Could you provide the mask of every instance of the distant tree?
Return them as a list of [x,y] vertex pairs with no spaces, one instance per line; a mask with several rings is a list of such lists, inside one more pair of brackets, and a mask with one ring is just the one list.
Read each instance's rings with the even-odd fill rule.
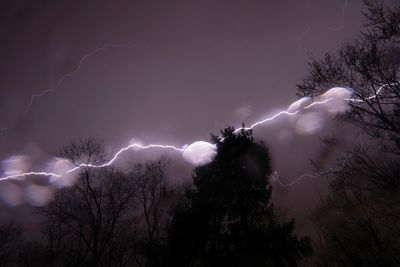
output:
[[16,257],[18,254],[18,250],[19,244],[22,240],[22,234],[23,232],[21,227],[17,225],[13,222],[0,226],[0,266],[11,266],[15,261]]
[[342,163],[341,168],[330,174],[334,177],[330,185],[330,193],[318,208],[314,210],[312,217],[321,238],[319,246],[317,262],[321,265],[348,266],[400,266],[400,206],[399,202],[400,182],[400,157],[389,156],[379,153],[377,156],[366,151],[350,153],[348,160]]
[[[129,251],[128,243],[133,220],[134,189],[131,177],[115,168],[108,167],[99,169],[83,168],[79,173],[79,179],[74,186],[62,189],[57,192],[54,200],[46,206],[39,209],[45,220],[43,232],[46,239],[44,256],[46,255],[44,264],[54,266],[64,265],[85,266],[123,266]],[[92,138],[77,141],[59,150],[58,156],[71,160],[75,164],[87,163],[94,164],[104,163],[105,155],[102,142]]]
[[137,264],[141,266],[159,266],[161,260],[161,251],[165,243],[166,231],[169,221],[169,217],[168,210],[171,205],[171,197],[173,192],[168,185],[167,176],[167,164],[168,162],[166,158],[147,162],[143,164],[139,163],[135,165],[130,176],[134,178],[135,193],[135,198],[137,206],[136,212],[137,224],[137,233],[133,241],[134,255]]
[[355,41],[347,43],[335,54],[329,53],[321,60],[311,58],[309,74],[298,87],[300,95],[316,95],[331,87],[338,86],[346,86],[354,89],[354,98],[362,101],[349,102],[350,110],[340,118],[352,123],[363,130],[369,138],[362,147],[345,154],[338,159],[338,168],[334,171],[327,172],[327,176],[332,178],[328,197],[324,198],[322,204],[313,213],[313,219],[321,237],[316,252],[317,256],[316,260],[318,265],[343,266],[400,266],[400,226],[399,222],[400,216],[399,194],[400,190],[400,62],[400,5],[390,8],[384,7],[380,1],[364,1],[367,9],[364,29]]
[[218,154],[212,162],[194,169],[193,186],[187,189],[184,198],[175,212],[169,232],[167,265],[174,266],[295,266],[300,259],[311,255],[310,241],[307,237],[299,239],[294,232],[294,221],[280,222],[275,214],[271,199],[272,188],[268,179],[271,173],[269,151],[263,143],[256,143],[253,139],[251,131],[245,131],[235,134],[231,127],[222,132],[224,142],[218,142],[215,136],[214,140],[217,144]]
[[400,30],[400,6],[391,9],[383,7],[381,1],[369,0],[364,1],[368,11],[365,15],[366,21],[364,25],[364,29],[355,41],[347,43],[336,53],[327,53],[323,59],[311,58],[309,62],[309,74],[298,87],[299,95],[313,96],[321,93],[332,87],[339,86],[349,87],[354,90],[354,97],[364,102],[349,102],[351,109],[342,118],[354,123],[363,128],[370,136],[380,138],[383,146],[389,140],[388,148],[394,143],[399,147],[400,129]]

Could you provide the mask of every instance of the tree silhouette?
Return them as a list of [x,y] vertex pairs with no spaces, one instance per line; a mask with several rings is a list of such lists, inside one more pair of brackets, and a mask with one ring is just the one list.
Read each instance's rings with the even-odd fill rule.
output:
[[321,60],[311,58],[309,74],[298,87],[300,95],[315,95],[333,86],[347,86],[353,89],[356,98],[363,102],[350,102],[351,109],[341,118],[359,127],[369,138],[363,147],[355,149],[338,159],[338,170],[328,172],[328,177],[332,177],[329,194],[318,209],[313,212],[313,218],[321,238],[318,251],[318,264],[323,265],[348,266],[386,266],[399,265],[400,237],[400,226],[398,222],[400,215],[400,208],[398,194],[400,187],[399,167],[400,163],[400,33],[400,5],[390,8],[384,7],[380,1],[368,0],[364,1],[367,10],[364,29],[357,39],[344,45],[336,54],[329,53]]
[[352,158],[348,159],[340,170],[336,171],[330,185],[330,193],[313,213],[313,219],[321,238],[320,250],[318,260],[320,265],[353,266],[398,266],[400,262],[400,226],[399,222],[400,214],[399,196],[400,182],[400,157],[388,157],[384,154],[372,155],[364,151],[351,154]]
[[22,228],[13,222],[9,222],[11,223],[5,224],[0,226],[0,266],[6,266],[11,265],[17,255],[17,251],[19,244],[22,240],[22,232],[23,234]]
[[[43,232],[46,238],[45,249],[45,258],[41,265],[60,266],[70,265],[79,266],[122,266],[125,262],[128,252],[128,245],[130,230],[133,222],[134,194],[132,179],[126,173],[111,167],[99,169],[84,168],[80,171],[78,181],[71,187],[62,189],[57,192],[54,200],[46,206],[39,209],[39,213],[45,217]],[[103,143],[97,139],[89,138],[74,142],[60,149],[58,155],[68,159],[77,164],[84,163],[99,164],[104,162],[104,154]]]
[[[160,251],[165,242],[166,230],[169,221],[167,212],[174,196],[167,183],[167,161],[164,157],[158,160],[135,164],[131,167],[123,170],[114,167],[94,168],[82,168],[78,174],[79,177],[74,185],[60,189],[55,194],[54,200],[47,205],[36,209],[43,221],[42,226],[42,239],[35,242],[24,243],[18,253],[18,264],[22,266],[141,266],[160,265]],[[76,141],[72,141],[69,145],[62,147],[57,151],[56,156],[68,159],[76,165],[83,163],[90,164],[103,164],[106,160],[103,142],[95,138],[87,138]],[[7,260],[10,249],[16,245],[10,237],[19,237],[14,229],[18,229],[12,225],[7,228],[0,228],[0,238],[5,237],[0,247],[5,247],[0,254],[0,260]]]
[[363,0],[368,11],[365,15],[366,21],[364,25],[364,29],[355,41],[344,44],[338,53],[327,53],[323,59],[316,59],[312,58],[309,62],[309,74],[298,87],[298,94],[304,96],[310,96],[317,95],[332,87],[339,86],[349,87],[354,90],[354,96],[364,102],[349,102],[351,109],[343,118],[363,128],[370,136],[379,138],[383,141],[393,142],[400,146],[400,79],[399,75],[400,61],[400,6],[391,9],[383,7],[381,1],[369,0]]
[[169,221],[169,216],[167,212],[170,206],[172,189],[168,186],[167,175],[167,165],[168,161],[165,157],[160,159],[143,163],[136,164],[131,172],[131,176],[134,180],[136,208],[137,229],[134,241],[133,239],[134,256],[136,263],[140,266],[156,266],[160,265],[160,260],[161,250],[165,242],[166,231]]
[[311,254],[311,249],[308,238],[298,238],[294,232],[294,221],[280,222],[276,216],[271,201],[271,195],[272,187],[267,179],[271,173],[270,160],[268,149],[263,143],[256,143],[253,139],[251,131],[245,131],[235,134],[233,128],[227,128],[222,133],[224,142],[218,142],[218,138],[214,136],[214,140],[217,144],[218,153],[212,162],[194,170],[193,187],[187,188],[184,198],[175,212],[169,233],[167,265],[176,266],[264,266],[268,265],[281,266],[295,266],[298,260]]

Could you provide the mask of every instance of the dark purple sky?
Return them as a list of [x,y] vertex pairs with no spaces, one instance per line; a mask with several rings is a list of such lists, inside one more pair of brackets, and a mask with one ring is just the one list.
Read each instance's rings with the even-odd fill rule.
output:
[[[307,73],[307,55],[311,52],[317,57],[328,51],[335,51],[345,41],[354,39],[360,30],[362,5],[360,0],[335,0],[227,1],[204,0],[200,1],[78,1],[29,0],[23,1],[8,0],[0,2],[0,89],[0,127],[7,128],[0,137],[0,158],[4,159],[12,155],[23,154],[38,155],[38,159],[74,138],[96,136],[104,138],[111,154],[134,138],[146,143],[160,143],[180,146],[195,140],[209,140],[209,134],[230,125],[239,126],[241,122],[251,123],[289,105],[296,97],[296,85]],[[279,171],[282,179],[289,181],[310,169],[309,160],[322,154],[320,137],[332,131],[329,127],[315,135],[304,137],[295,134],[290,138],[282,138],[292,132],[282,121],[257,130],[254,135],[271,146],[274,168]],[[323,181],[307,179],[288,189],[275,185],[275,198],[279,204],[297,217],[301,226],[306,224],[309,208],[319,199],[318,190],[323,190]],[[25,112],[32,94],[37,94],[48,88],[65,74],[74,70],[85,55],[104,45],[124,45],[118,48],[108,48],[86,59],[77,73],[64,80],[53,92],[35,100],[29,112]],[[352,131],[341,131],[344,140],[354,138]]]

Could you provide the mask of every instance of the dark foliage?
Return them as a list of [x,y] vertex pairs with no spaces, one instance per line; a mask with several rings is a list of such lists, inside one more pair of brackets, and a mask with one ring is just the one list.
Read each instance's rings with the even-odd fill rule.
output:
[[235,135],[231,127],[222,132],[225,141],[218,143],[218,153],[215,159],[209,164],[196,168],[193,180],[193,187],[186,190],[185,196],[174,215],[168,239],[168,265],[174,266],[295,266],[300,259],[311,254],[311,250],[308,238],[298,238],[294,232],[294,221],[280,223],[275,215],[271,199],[272,188],[267,178],[271,173],[269,152],[264,144],[254,142],[251,131],[243,131]]
[[342,118],[360,128],[369,137],[364,144],[338,159],[338,168],[334,171],[326,172],[331,179],[330,192],[313,214],[314,221],[321,238],[317,248],[317,264],[327,266],[400,266],[400,206],[399,202],[400,182],[399,170],[400,162],[400,38],[400,7],[386,8],[378,1],[364,1],[367,8],[364,30],[354,42],[345,44],[336,54],[327,54],[322,60],[310,59],[310,73],[298,87],[300,95],[316,95],[333,86],[347,86],[354,89],[354,96],[364,102],[350,102],[351,108]]
[[317,59],[311,58],[309,62],[309,74],[298,87],[298,95],[312,96],[317,95],[332,87],[339,86],[348,87],[354,90],[354,97],[364,102],[350,102],[351,110],[342,117],[363,128],[367,134],[382,141],[382,145],[389,147],[385,142],[393,142],[400,146],[400,82],[399,72],[400,64],[400,6],[392,9],[383,7],[380,1],[364,0],[368,12],[365,15],[365,24],[364,30],[356,40],[343,45],[337,53],[327,53],[323,59]]
[[21,227],[12,222],[7,224],[0,226],[0,266],[11,265],[17,255],[19,244],[22,240],[21,236],[23,232]]

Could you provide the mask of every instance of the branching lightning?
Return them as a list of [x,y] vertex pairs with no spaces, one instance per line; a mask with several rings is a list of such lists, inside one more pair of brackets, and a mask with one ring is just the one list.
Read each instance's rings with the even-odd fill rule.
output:
[[236,129],[235,129],[234,133],[237,133],[241,131],[241,130],[245,130],[245,131],[254,129],[256,127],[265,123],[273,120],[280,116],[285,115],[289,116],[293,116],[297,115],[300,111],[305,110],[317,105],[322,105],[334,100],[334,98],[330,98],[322,101],[315,101],[312,103],[294,112],[285,111],[281,111],[270,117],[254,123],[251,126],[247,127],[240,127]]
[[[319,171],[316,172],[312,174],[306,173],[299,176],[295,179],[287,183],[282,182],[280,178],[279,179],[279,175],[278,171],[274,171],[272,175],[268,178],[277,183],[281,186],[284,187],[291,187],[304,179],[309,178],[314,179],[322,176],[326,174],[333,173],[336,171],[340,171],[340,169],[351,159],[353,155],[349,154],[344,160],[341,165],[342,167],[336,168],[331,168]],[[364,150],[365,148],[364,143],[362,139],[362,133],[363,133],[360,129],[358,136],[359,143],[359,147],[357,150],[360,152]]]
[[[26,105],[25,113],[28,113],[31,109],[34,103],[37,99],[42,97],[47,94],[49,94],[53,92],[61,86],[65,80],[72,77],[78,73],[81,69],[84,64],[91,58],[96,55],[107,50],[112,49],[127,48],[140,47],[149,48],[149,45],[141,44],[130,45],[126,44],[108,44],[110,45],[105,45],[92,50],[84,55],[78,62],[75,68],[69,72],[64,74],[54,83],[50,87],[30,96],[30,100],[27,106]],[[10,127],[2,127],[0,130],[0,136],[6,131],[10,129]]]
[[103,168],[111,165],[117,160],[121,153],[122,153],[132,148],[142,149],[141,150],[153,148],[168,149],[177,151],[182,152],[185,150],[172,145],[168,145],[152,144],[143,146],[143,145],[138,144],[134,143],[127,146],[121,149],[116,153],[112,159],[105,163],[100,165],[86,164],[81,164],[77,166],[76,167],[66,171],[66,173],[68,173],[76,171],[83,167],[96,168]]
[[0,181],[15,179],[17,178],[31,176],[47,176],[62,177],[60,176],[62,175],[49,172],[26,172],[26,173],[11,175],[4,177],[0,178]]
[[356,98],[351,98],[345,99],[348,101],[358,103],[362,103],[369,100],[373,100],[373,99],[377,98],[377,96],[381,94],[381,91],[385,88],[389,86],[395,86],[400,84],[400,82],[393,82],[395,83],[384,84],[379,87],[376,91],[376,93],[369,96],[365,98],[364,99],[359,97],[360,98],[354,99]]
[[298,182],[299,182],[305,178],[316,178],[322,175],[327,172],[320,172],[316,174],[308,174],[308,173],[300,175],[300,176],[288,183],[284,183],[280,180],[279,176],[278,171],[274,171],[270,179],[278,184],[283,187],[291,187]]
[[[181,148],[173,145],[151,144],[147,145],[143,145],[136,143],[130,144],[122,148],[114,154],[114,155],[108,162],[98,165],[87,163],[83,163],[68,169],[61,173],[46,172],[42,171],[38,172],[28,172],[7,176],[0,178],[0,181],[15,179],[20,177],[33,176],[48,176],[59,177],[79,170],[83,168],[103,168],[112,165],[120,156],[124,152],[131,149],[147,150],[148,149],[163,149],[175,151],[183,153],[194,153],[195,156],[202,157],[206,156],[207,157],[216,155],[216,145],[201,141],[196,141],[188,146],[186,145]],[[332,101],[338,100],[337,96],[342,96],[343,92],[347,93],[351,92],[348,89],[337,87],[329,90],[321,96],[322,100],[310,102],[311,103],[301,107],[294,111],[282,110],[271,116],[254,123],[248,127],[240,127],[235,129],[233,133],[237,133],[243,130],[251,130],[268,122],[273,121],[281,116],[295,116],[303,111],[319,105],[324,105]],[[379,87],[375,94],[364,99],[358,98],[347,98],[349,97],[338,99],[344,101],[361,103],[376,98],[382,91],[386,87],[390,85],[399,84],[400,82],[390,84],[386,84]],[[275,172],[271,179],[286,187],[291,186],[306,177],[315,177],[319,175],[304,174],[288,184],[280,182],[277,171]],[[220,138],[220,142],[224,142],[224,138]],[[324,96],[333,96],[325,99]],[[189,158],[193,156],[193,154],[188,156]],[[335,93],[337,97],[333,97]]]
[[[103,164],[98,165],[83,163],[70,169],[64,172],[65,174],[77,171],[80,169],[87,167],[88,168],[101,168],[112,165],[119,157],[122,153],[130,149],[134,148],[142,150],[145,150],[153,148],[166,149],[180,152],[184,152],[187,148],[181,148],[171,145],[151,144],[147,145],[143,145],[135,143],[122,148],[118,151],[115,154],[109,161]],[[290,116],[294,116],[298,114],[301,110],[308,109],[316,105],[322,105],[334,99],[332,98],[321,101],[316,101],[306,106],[302,109],[300,109],[294,112],[282,111],[279,112],[270,117],[254,123],[249,127],[244,128],[242,127],[235,129],[234,134],[242,130],[249,130],[261,125],[267,122],[272,121],[279,117],[283,115]],[[36,175],[45,176],[53,176],[60,177],[64,174],[57,174],[46,172],[28,172],[15,175],[7,176],[0,179],[0,181],[6,180],[13,179],[20,177]],[[219,141],[223,142],[223,138]]]
[[[75,68],[71,71],[63,75],[52,85],[48,88],[40,92],[41,93],[34,94],[30,97],[30,101],[26,109],[26,112],[29,112],[36,99],[53,92],[62,85],[62,84],[66,79],[71,77],[80,71],[81,67],[85,64],[88,59],[99,53],[109,49],[127,48],[131,48],[132,46],[125,44],[113,44],[111,45],[105,45],[97,48],[89,52],[82,57],[79,61]],[[139,45],[134,45],[137,46]]]
[[4,177],[0,178],[0,181],[8,180],[17,178],[21,177],[32,176],[48,176],[61,177],[62,175],[77,171],[80,169],[87,167],[90,168],[103,168],[111,165],[117,160],[121,153],[133,148],[142,149],[140,150],[147,149],[156,148],[165,149],[169,149],[181,152],[185,150],[171,145],[165,145],[153,144],[142,146],[144,145],[136,144],[131,144],[121,149],[116,153],[112,159],[107,162],[103,164],[98,165],[82,163],[75,167],[67,170],[61,174],[57,174],[50,172],[28,172],[19,174],[11,175]]

